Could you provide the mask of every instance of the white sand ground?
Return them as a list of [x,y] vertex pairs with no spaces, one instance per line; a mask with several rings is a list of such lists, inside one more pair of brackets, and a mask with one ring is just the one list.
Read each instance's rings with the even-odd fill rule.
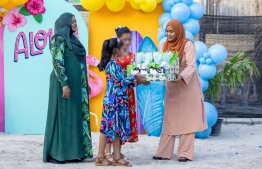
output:
[[[151,137],[144,135],[139,136],[140,142],[133,144],[128,144],[123,147],[123,152],[131,158],[134,169],[181,169],[179,168],[188,169],[215,169],[217,168],[222,169],[226,168],[243,169],[257,169],[262,168],[262,148],[258,147],[262,145],[262,124],[251,125],[235,124],[229,124],[227,125],[223,124],[221,137],[210,137],[204,140],[196,139],[195,146],[194,161],[185,163],[179,163],[176,159],[177,144],[176,143],[173,159],[168,161],[155,161],[151,159],[157,148],[159,138]],[[75,163],[60,165],[56,165],[42,162],[43,135],[7,135],[1,132],[0,137],[0,169],[79,169],[98,169],[109,168],[107,167],[96,167],[93,162]],[[99,133],[92,133],[93,143],[94,157],[96,157],[98,149],[98,141]],[[125,167],[113,167],[121,169]]]

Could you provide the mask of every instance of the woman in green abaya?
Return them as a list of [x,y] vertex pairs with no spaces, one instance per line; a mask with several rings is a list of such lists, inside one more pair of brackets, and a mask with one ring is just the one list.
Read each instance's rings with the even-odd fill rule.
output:
[[50,77],[50,87],[48,112],[45,135],[43,157],[43,161],[59,164],[63,164],[67,161],[82,161],[87,158],[92,158],[93,154],[92,149],[89,106],[89,99],[88,94],[90,90],[87,79],[86,60],[86,53],[85,49],[79,40],[73,35],[77,28],[76,18],[71,13],[64,13],[59,17],[55,23],[55,34],[50,43],[50,49],[53,60],[53,70]]

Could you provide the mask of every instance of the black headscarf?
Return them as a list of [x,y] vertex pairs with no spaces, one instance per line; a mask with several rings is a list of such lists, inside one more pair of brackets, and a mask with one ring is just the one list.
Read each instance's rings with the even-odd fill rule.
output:
[[77,59],[82,62],[85,61],[86,53],[85,49],[81,42],[74,36],[72,28],[72,18],[74,15],[70,13],[64,13],[56,20],[55,25],[55,33],[54,38],[57,34],[58,35],[62,36],[65,40],[68,48],[69,50],[73,50],[76,55]]

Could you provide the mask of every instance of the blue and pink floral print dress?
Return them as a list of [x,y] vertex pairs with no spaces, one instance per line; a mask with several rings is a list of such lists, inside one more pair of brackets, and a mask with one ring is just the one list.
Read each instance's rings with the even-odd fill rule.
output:
[[129,114],[128,107],[128,103],[127,88],[137,87],[137,79],[136,75],[132,76],[133,77],[126,78],[121,66],[114,60],[110,60],[107,65],[105,69],[106,77],[106,88],[105,95],[103,101],[103,110],[102,114],[100,132],[105,134],[105,136],[108,141],[108,143],[112,143],[114,139],[118,136],[123,142],[127,142],[131,139],[130,124]]

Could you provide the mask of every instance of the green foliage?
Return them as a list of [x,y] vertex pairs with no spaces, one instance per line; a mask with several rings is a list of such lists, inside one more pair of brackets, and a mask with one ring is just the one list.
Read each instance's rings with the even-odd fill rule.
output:
[[210,97],[212,104],[215,104],[220,100],[221,96],[221,88],[223,84],[227,84],[227,87],[231,90],[235,89],[240,82],[241,86],[244,83],[250,78],[248,77],[260,77],[260,74],[253,60],[245,57],[243,52],[238,52],[230,61],[230,62],[225,65],[224,69],[223,69],[216,74],[215,77],[209,80],[209,86],[205,93],[205,95],[211,96]]
[[42,21],[42,14],[40,13],[37,15],[33,15],[34,19],[39,23],[43,22]]
[[24,7],[22,7],[19,12],[21,14],[25,16],[27,16],[31,15],[29,10],[28,10]]

